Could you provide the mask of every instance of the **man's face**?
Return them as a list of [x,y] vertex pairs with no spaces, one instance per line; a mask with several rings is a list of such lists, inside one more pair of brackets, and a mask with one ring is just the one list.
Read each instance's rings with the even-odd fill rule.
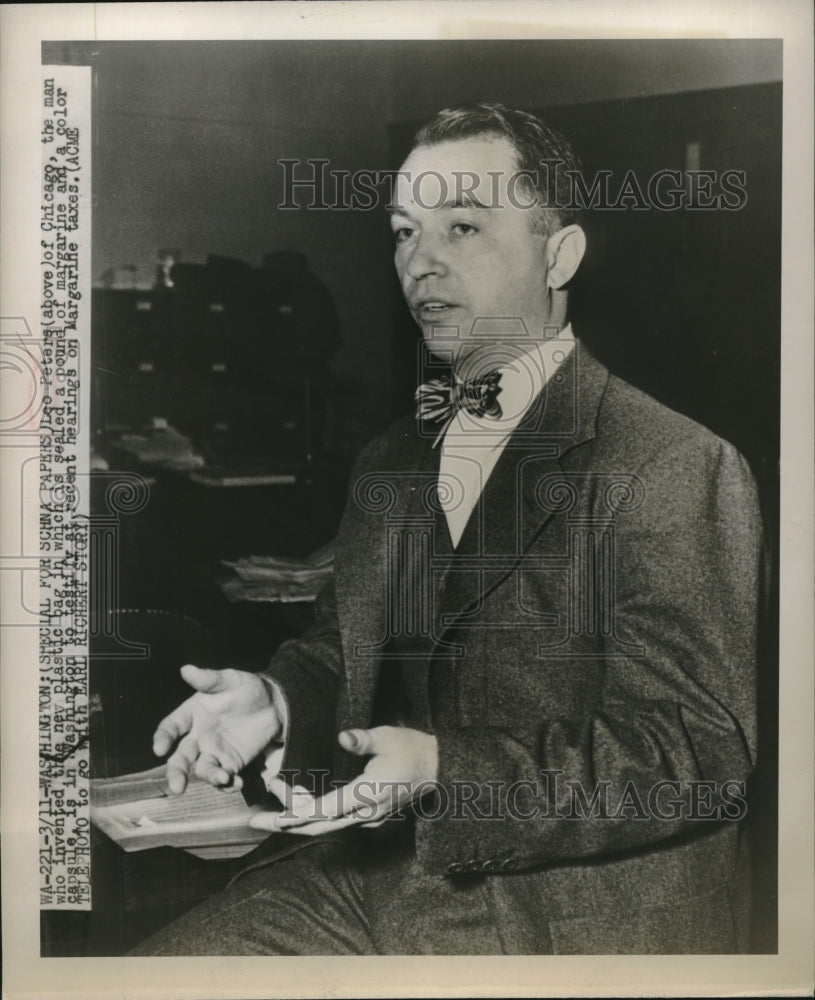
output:
[[534,213],[525,207],[531,199],[527,188],[510,180],[517,171],[515,150],[504,137],[482,136],[415,148],[403,165],[395,190],[392,225],[396,242],[395,265],[406,301],[432,352],[461,362],[479,348],[489,349],[490,341],[517,340],[522,318],[531,337],[539,340],[550,317],[546,258],[547,236],[533,231]]

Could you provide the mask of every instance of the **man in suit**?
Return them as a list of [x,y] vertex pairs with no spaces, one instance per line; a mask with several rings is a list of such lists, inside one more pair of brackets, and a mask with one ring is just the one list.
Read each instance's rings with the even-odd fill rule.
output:
[[[336,546],[335,579],[318,600],[314,625],[304,637],[281,646],[264,675],[182,668],[196,693],[158,726],[153,749],[167,754],[171,788],[181,793],[190,770],[217,785],[239,784],[241,769],[260,756],[282,808],[255,819],[274,834],[230,887],[139,948],[137,954],[396,954],[687,953],[744,951],[748,926],[749,866],[742,830],[745,782],[755,763],[755,642],[762,532],[754,485],[743,460],[731,446],[611,375],[576,339],[567,316],[568,286],[582,260],[586,239],[551,162],[577,167],[567,142],[530,115],[495,104],[443,111],[421,130],[397,180],[391,212],[397,273],[423,338],[419,423],[409,416],[367,447],[357,461]],[[438,363],[452,368],[452,381],[429,378]]]

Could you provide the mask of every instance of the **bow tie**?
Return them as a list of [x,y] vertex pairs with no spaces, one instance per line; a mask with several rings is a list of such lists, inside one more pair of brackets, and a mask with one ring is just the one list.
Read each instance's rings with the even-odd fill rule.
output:
[[417,405],[416,420],[442,424],[433,445],[435,449],[456,414],[461,409],[476,416],[487,416],[498,420],[503,413],[496,397],[501,391],[500,385],[501,372],[496,369],[483,376],[463,381],[457,376],[447,376],[424,383],[417,388],[414,396]]

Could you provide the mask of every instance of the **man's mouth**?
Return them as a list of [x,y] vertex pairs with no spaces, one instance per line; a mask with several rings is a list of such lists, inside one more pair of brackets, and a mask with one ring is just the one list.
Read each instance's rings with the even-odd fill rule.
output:
[[435,299],[424,299],[417,302],[414,306],[414,310],[421,315],[430,317],[439,315],[451,309],[456,308],[455,304],[441,300]]

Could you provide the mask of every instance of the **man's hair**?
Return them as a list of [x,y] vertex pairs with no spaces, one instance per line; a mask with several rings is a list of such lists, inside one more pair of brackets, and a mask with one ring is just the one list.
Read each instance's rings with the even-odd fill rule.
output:
[[533,115],[495,102],[478,102],[441,110],[415,133],[413,147],[429,147],[444,142],[486,136],[503,137],[509,140],[516,153],[516,166],[519,171],[529,171],[531,176],[523,176],[518,183],[531,195],[536,195],[536,207],[532,210],[533,228],[549,235],[566,226],[580,221],[580,211],[573,203],[572,186],[566,171],[580,171],[580,162],[569,140]]

